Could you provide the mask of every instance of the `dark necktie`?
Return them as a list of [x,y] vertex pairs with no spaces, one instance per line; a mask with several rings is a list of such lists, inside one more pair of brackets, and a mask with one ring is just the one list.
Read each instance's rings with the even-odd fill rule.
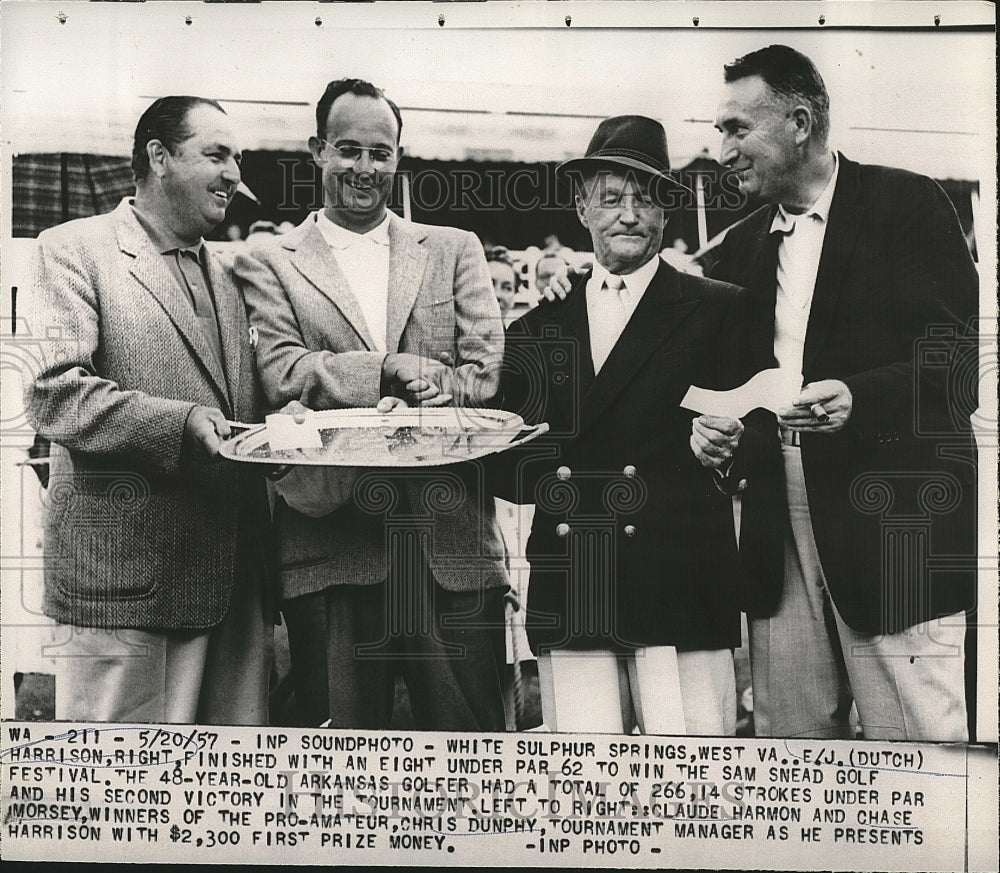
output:
[[207,286],[198,253],[192,249],[176,249],[175,254],[178,265],[187,287],[188,294],[203,332],[208,340],[221,372],[223,356],[216,313],[210,290]]

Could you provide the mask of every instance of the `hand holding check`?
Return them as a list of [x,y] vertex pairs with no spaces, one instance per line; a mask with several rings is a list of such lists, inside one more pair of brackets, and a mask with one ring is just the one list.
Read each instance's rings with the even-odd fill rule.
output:
[[778,412],[779,422],[791,430],[804,433],[834,433],[840,431],[846,424],[850,418],[853,406],[853,397],[847,385],[841,381],[832,379],[819,381],[805,385],[792,405]]
[[702,415],[692,420],[692,435],[690,439],[690,445],[695,456],[704,467],[716,470],[724,470],[732,461],[745,427],[739,419],[717,416]]
[[840,380],[823,380],[811,383],[798,390],[802,377],[795,372],[775,368],[759,372],[742,386],[728,391],[714,391],[692,386],[681,402],[681,406],[706,415],[737,419],[756,408],[765,408],[775,412],[781,424],[794,431],[817,433],[833,433],[841,430],[850,418],[853,405],[852,395],[847,385]]

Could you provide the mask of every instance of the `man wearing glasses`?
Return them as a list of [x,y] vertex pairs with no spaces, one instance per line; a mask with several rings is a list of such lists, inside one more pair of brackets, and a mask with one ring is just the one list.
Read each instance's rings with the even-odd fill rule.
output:
[[[317,105],[317,134],[309,139],[310,152],[322,172],[325,206],[287,235],[251,241],[236,263],[252,322],[258,330],[257,364],[268,404],[275,410],[295,400],[312,409],[374,407],[385,395],[428,405],[478,405],[495,395],[503,346],[502,323],[481,245],[473,234],[453,229],[412,224],[386,210],[400,154],[401,117],[398,108],[370,83],[355,78],[331,82]],[[475,470],[452,466],[395,474],[376,471],[360,477],[348,504],[320,518],[307,516],[278,499],[275,514],[295,692],[303,724],[377,729],[390,727],[396,673],[405,677],[416,727],[423,729],[492,731],[504,729],[501,682],[504,663],[503,600],[507,579],[492,500],[482,501]]]

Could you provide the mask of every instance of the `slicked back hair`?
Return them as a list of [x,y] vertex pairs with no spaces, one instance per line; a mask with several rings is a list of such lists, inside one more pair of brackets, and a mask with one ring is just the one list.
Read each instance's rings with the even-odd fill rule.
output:
[[158,99],[146,109],[139,120],[135,131],[131,163],[134,178],[136,182],[143,182],[150,172],[150,163],[146,148],[150,141],[159,140],[170,154],[174,154],[180,144],[193,135],[187,122],[188,114],[193,108],[200,106],[208,106],[226,115],[219,103],[211,99],[193,96],[166,96]]

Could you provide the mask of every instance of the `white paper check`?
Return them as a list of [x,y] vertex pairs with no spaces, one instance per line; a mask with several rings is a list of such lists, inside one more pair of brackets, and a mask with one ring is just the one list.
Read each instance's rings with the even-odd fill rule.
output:
[[802,375],[789,370],[774,368],[759,372],[740,387],[726,391],[709,390],[694,386],[690,387],[679,405],[685,408],[706,415],[734,418],[740,418],[756,408],[764,408],[777,412],[792,405],[802,386]]
[[313,417],[307,413],[304,423],[298,424],[292,415],[276,413],[265,416],[269,447],[272,452],[277,451],[311,448],[322,448],[322,441],[319,429],[313,421]]

